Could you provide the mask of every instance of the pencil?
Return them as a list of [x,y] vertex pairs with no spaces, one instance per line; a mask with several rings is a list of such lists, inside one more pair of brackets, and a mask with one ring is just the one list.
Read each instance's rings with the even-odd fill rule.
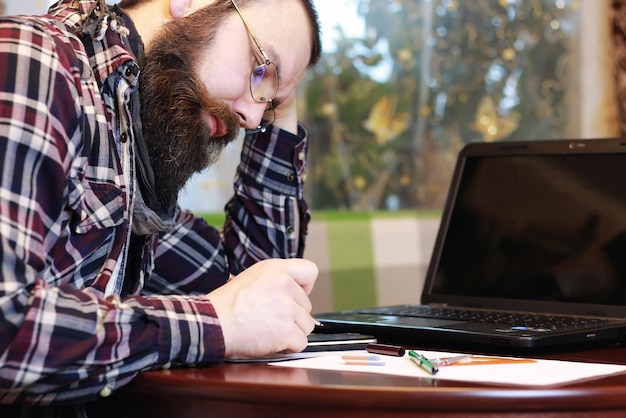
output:
[[533,359],[522,358],[500,357],[476,356],[472,356],[470,361],[461,361],[453,364],[454,366],[475,365],[486,365],[505,364],[509,364],[536,363],[537,361]]

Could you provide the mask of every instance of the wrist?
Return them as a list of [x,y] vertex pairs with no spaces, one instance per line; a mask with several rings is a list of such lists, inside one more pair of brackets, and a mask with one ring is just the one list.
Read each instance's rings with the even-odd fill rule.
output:
[[280,119],[278,118],[274,121],[273,125],[276,127],[286,131],[295,135],[299,134],[298,133],[298,123],[297,118]]

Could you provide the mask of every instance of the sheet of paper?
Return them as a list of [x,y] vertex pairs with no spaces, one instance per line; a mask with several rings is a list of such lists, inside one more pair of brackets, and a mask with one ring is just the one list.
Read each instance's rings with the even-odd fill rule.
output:
[[[582,380],[586,380],[626,372],[626,365],[605,364],[536,359],[531,362],[488,364],[460,364],[440,367],[438,372],[433,376],[410,361],[407,355],[403,357],[380,356],[385,364],[381,366],[347,365],[341,357],[347,352],[340,352],[335,354],[297,360],[269,363],[269,366],[301,368],[372,373],[472,382],[528,386],[555,386]],[[452,353],[420,350],[419,353],[430,359],[451,357],[459,353]],[[366,351],[357,350],[348,353],[367,355]]]
[[[263,357],[236,359],[226,359],[225,362],[230,363],[269,363],[287,361],[292,361],[298,359],[302,359],[314,357],[333,356],[344,351],[316,351],[312,352],[284,353],[273,354]],[[351,353],[354,351],[348,351]]]

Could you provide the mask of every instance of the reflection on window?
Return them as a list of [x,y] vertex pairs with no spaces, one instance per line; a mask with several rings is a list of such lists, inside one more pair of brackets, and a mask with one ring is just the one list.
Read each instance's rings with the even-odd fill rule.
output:
[[[346,7],[336,28],[332,28],[333,44],[324,43],[325,53],[321,63],[311,72],[305,90],[305,121],[312,133],[310,164],[307,183],[309,203],[316,209],[337,208],[355,210],[439,209],[443,206],[456,156],[462,146],[471,141],[503,141],[515,139],[546,139],[572,136],[570,103],[578,100],[577,67],[570,62],[579,28],[579,2],[574,0],[366,0],[344,2],[333,0]],[[364,29],[355,36],[344,22],[359,21]],[[323,23],[325,18],[323,4],[328,0],[316,0]]]

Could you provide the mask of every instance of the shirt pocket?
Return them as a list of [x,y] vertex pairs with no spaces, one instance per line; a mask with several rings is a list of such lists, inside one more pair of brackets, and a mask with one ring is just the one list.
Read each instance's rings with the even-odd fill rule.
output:
[[71,178],[70,180],[69,205],[74,213],[72,217],[72,228],[75,233],[84,234],[96,229],[104,229],[117,227],[124,222],[125,204],[124,191],[114,184],[96,182]]

